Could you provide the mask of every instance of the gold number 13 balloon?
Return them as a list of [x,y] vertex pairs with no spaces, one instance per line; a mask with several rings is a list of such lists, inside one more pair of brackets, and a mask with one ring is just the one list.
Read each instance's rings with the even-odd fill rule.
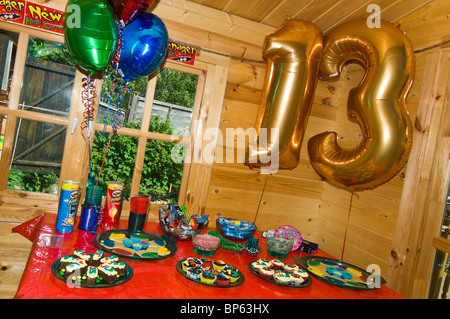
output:
[[[410,42],[404,34],[390,23],[382,20],[380,28],[369,28],[364,18],[340,24],[323,38],[323,48],[319,68],[319,79],[328,81],[338,78],[344,64],[349,61],[361,63],[365,71],[362,82],[349,92],[347,112],[349,120],[360,125],[363,137],[361,143],[353,149],[344,149],[339,146],[336,132],[325,132],[312,137],[308,142],[308,151],[311,163],[318,174],[333,185],[353,191],[372,189],[386,182],[398,173],[405,164],[410,152],[412,141],[412,126],[405,105],[406,96],[412,84],[414,73],[414,54]],[[263,97],[256,123],[257,132],[262,128],[279,128],[281,138],[279,145],[280,163],[279,168],[294,168],[299,160],[298,155],[294,166],[292,156],[286,157],[286,154],[292,154],[293,145],[299,147],[306,125],[317,78],[308,81],[302,80],[308,72],[314,74],[315,59],[310,55],[313,51],[303,51],[305,64],[303,70],[281,78],[288,83],[296,83],[297,87],[288,86],[290,90],[280,90],[280,78],[273,77],[269,70],[263,90]],[[271,42],[276,42],[279,31],[269,36]],[[282,126],[295,120],[303,125],[291,126]],[[314,47],[322,49],[322,43],[315,39]],[[299,97],[303,100],[294,105],[291,103]],[[280,47],[277,51],[282,52],[288,48]],[[269,106],[270,101],[278,101],[278,103]],[[287,164],[283,165],[284,158],[288,159]],[[290,140],[292,143],[284,143],[283,140]],[[302,96],[292,92],[302,92]],[[282,136],[290,134],[290,139]],[[298,119],[293,115],[298,113]],[[290,43],[289,48],[295,47]]]

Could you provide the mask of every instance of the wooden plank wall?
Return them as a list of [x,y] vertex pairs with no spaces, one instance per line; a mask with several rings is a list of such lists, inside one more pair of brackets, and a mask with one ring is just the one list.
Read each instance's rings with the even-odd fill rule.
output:
[[[274,229],[285,224],[296,226],[305,238],[318,243],[322,249],[339,258],[344,250],[343,260],[364,268],[371,264],[379,265],[382,276],[386,276],[404,183],[406,167],[389,182],[373,190],[360,192],[353,200],[349,217],[351,194],[321,181],[310,166],[306,149],[306,142],[309,137],[326,130],[334,130],[339,133],[341,146],[355,146],[361,136],[358,126],[348,121],[346,115],[347,92],[361,80],[363,71],[359,66],[351,65],[341,76],[340,81],[333,83],[319,82],[316,91],[312,110],[301,151],[301,159],[298,167],[290,171],[280,171],[268,177],[250,169],[239,163],[216,163],[213,169],[207,204],[207,212],[214,220],[218,215],[245,219],[252,221],[256,218],[256,224],[260,230]],[[241,127],[245,130],[253,125],[263,84],[265,66],[246,62],[234,61],[230,70],[220,129]],[[419,49],[448,40],[450,32],[449,16],[442,12],[449,12],[450,6],[448,2],[433,1],[418,11],[405,16],[398,22],[401,28],[412,41],[414,49]],[[412,122],[414,124],[420,95],[427,51],[416,54],[416,74],[414,84],[408,96],[407,106]],[[229,149],[223,146],[215,151],[219,157],[225,158],[225,154]],[[263,192],[264,185],[267,177],[267,183]],[[433,50],[444,49],[440,47]]]
[[[287,224],[297,227],[305,238],[319,243],[320,248],[340,258],[349,209],[350,193],[336,189],[322,181],[311,167],[306,150],[306,140],[316,134],[330,129],[340,132],[342,143],[356,143],[359,138],[358,128],[346,120],[345,109],[348,90],[358,82],[362,75],[362,69],[352,65],[341,77],[341,81],[333,83],[319,82],[317,88],[312,109],[301,152],[300,164],[296,169],[289,171],[279,171],[275,176],[261,175],[257,170],[251,170],[240,163],[214,163],[211,178],[206,205],[206,214],[210,214],[212,225],[218,214],[227,217],[234,217],[254,221],[257,212],[256,224],[261,231]],[[354,198],[349,222],[345,249],[344,260],[364,268],[371,263],[380,264],[382,275],[385,275],[395,228],[404,179],[405,169],[389,182],[373,190],[359,193],[359,198]],[[32,244],[19,235],[11,232],[13,227],[44,212],[56,213],[57,203],[53,195],[46,200],[29,193],[6,192],[0,195],[0,298],[13,298]],[[206,24],[215,20],[210,18],[197,20],[201,27],[195,28],[189,23],[195,16],[190,12],[180,9],[186,21],[170,18],[177,9],[167,8],[162,1],[156,14],[162,17],[168,28],[170,37],[211,50],[216,50],[237,57],[261,60],[261,46],[255,43],[254,30],[246,34],[239,19],[233,27],[231,36],[226,38],[227,28],[219,34],[210,32]],[[227,128],[248,128],[254,125],[265,74],[265,64],[232,58],[230,65],[220,124],[222,132]],[[399,22],[413,43],[415,49],[442,42],[450,33],[447,15],[441,13],[450,11],[448,2],[435,0],[429,3],[424,8],[405,17]],[[417,108],[425,59],[424,53],[416,55],[416,76],[414,85],[408,97],[407,104],[413,123]],[[217,161],[229,151],[219,142],[215,152]],[[266,26],[258,31],[268,34]]]

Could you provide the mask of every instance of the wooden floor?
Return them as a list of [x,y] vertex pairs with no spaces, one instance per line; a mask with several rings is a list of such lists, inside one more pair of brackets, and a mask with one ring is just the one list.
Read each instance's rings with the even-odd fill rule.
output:
[[13,228],[21,223],[4,222],[0,221],[0,299],[12,299],[16,292],[19,284],[31,249],[32,243],[20,234],[11,232],[12,228]]

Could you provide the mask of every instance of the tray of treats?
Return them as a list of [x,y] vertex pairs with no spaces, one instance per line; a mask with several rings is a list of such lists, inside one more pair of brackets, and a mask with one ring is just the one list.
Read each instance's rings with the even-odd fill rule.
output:
[[295,264],[285,263],[278,259],[273,259],[259,258],[261,259],[254,260],[248,263],[248,267],[251,272],[257,276],[267,281],[278,285],[299,288],[303,288],[312,285],[312,280],[307,271]]
[[177,250],[177,248],[175,244],[162,238],[161,236],[146,232],[135,232],[127,230],[114,229],[106,231],[97,234],[93,243],[96,247],[121,257],[136,260],[154,260],[166,258],[174,255]]
[[130,280],[133,274],[133,270],[126,262],[122,261],[116,256],[105,256],[103,251],[99,249],[96,252],[88,254],[81,250],[75,250],[73,254],[64,256],[54,261],[51,267],[52,273],[59,279],[71,285],[92,288],[103,288],[115,286],[122,284]]
[[382,284],[386,284],[386,280],[379,275],[374,275],[362,269],[339,260],[317,256],[306,256],[301,258],[294,257],[295,262],[303,267],[317,279],[330,284],[341,287],[351,289],[367,290],[368,289],[379,288]]
[[190,257],[177,261],[176,268],[180,274],[189,279],[198,283],[209,286],[226,288],[229,287],[235,287],[241,285],[245,279],[243,273],[233,266],[226,263],[220,260],[214,260],[206,257],[200,258],[194,257]]

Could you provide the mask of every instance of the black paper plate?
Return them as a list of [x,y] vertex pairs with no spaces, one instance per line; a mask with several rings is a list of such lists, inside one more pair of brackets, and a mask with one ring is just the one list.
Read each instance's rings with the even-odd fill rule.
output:
[[199,281],[201,280],[196,280],[191,278],[187,276],[186,272],[182,269],[182,262],[183,262],[188,258],[184,258],[186,259],[179,260],[176,265],[176,268],[178,272],[186,278],[197,283],[208,286],[212,287],[223,288],[228,288],[235,287],[240,285],[245,281],[245,277],[243,273],[238,269],[237,270],[239,275],[239,279],[235,282],[231,283],[227,286],[221,286],[214,284],[210,284]]
[[[340,287],[349,289],[362,290],[366,290],[375,289],[370,287],[365,283],[362,282],[367,278],[372,275],[365,270],[345,262],[334,259],[324,257],[316,256],[305,256],[300,258],[294,257],[296,263],[301,266],[305,269],[316,278],[321,281]],[[331,264],[330,267],[333,264],[344,269],[352,268],[361,272],[362,276],[357,278],[361,279],[359,286],[355,283],[356,284],[349,284],[349,282],[356,282],[355,279],[351,280],[347,280],[340,278],[336,278],[330,274],[326,273],[326,265],[322,264],[325,263]],[[315,262],[321,263],[320,270],[322,271],[323,275],[316,274],[310,270],[308,262]],[[380,285],[388,283],[383,277],[379,276],[379,281]]]
[[283,286],[294,288],[302,288],[307,287],[311,285],[313,281],[310,275],[309,277],[303,281],[301,285],[296,285],[286,284],[279,282],[272,278],[270,279],[264,277],[259,274],[258,270],[254,268],[251,264],[258,260],[254,260],[248,263],[248,268],[252,273],[258,277],[271,283]]
[[[85,282],[78,282],[74,283],[64,278],[60,273],[59,268],[60,262],[60,258],[53,262],[51,269],[52,273],[60,280],[67,283],[69,285],[84,287],[89,288],[104,288],[116,286],[123,284],[130,280],[133,275],[133,271],[131,267],[125,261],[126,273],[124,276],[120,276],[114,283],[109,283],[103,280],[93,285],[90,285]],[[91,253],[87,255],[92,255]]]
[[[105,251],[123,258],[140,261],[147,260],[157,260],[167,258],[172,256],[176,253],[177,249],[176,245],[170,241],[165,239],[158,235],[146,232],[135,232],[124,229],[114,229],[112,230],[105,231],[97,234],[93,243],[96,247]],[[159,240],[165,242],[165,246],[170,252],[169,254],[164,256],[150,257],[142,257],[135,253],[132,255],[124,254],[116,249],[123,249],[123,247],[115,243],[115,247],[109,247],[101,242],[105,240],[109,240],[111,233],[122,234],[129,238],[134,234],[138,235],[142,235],[146,237],[151,240]]]

